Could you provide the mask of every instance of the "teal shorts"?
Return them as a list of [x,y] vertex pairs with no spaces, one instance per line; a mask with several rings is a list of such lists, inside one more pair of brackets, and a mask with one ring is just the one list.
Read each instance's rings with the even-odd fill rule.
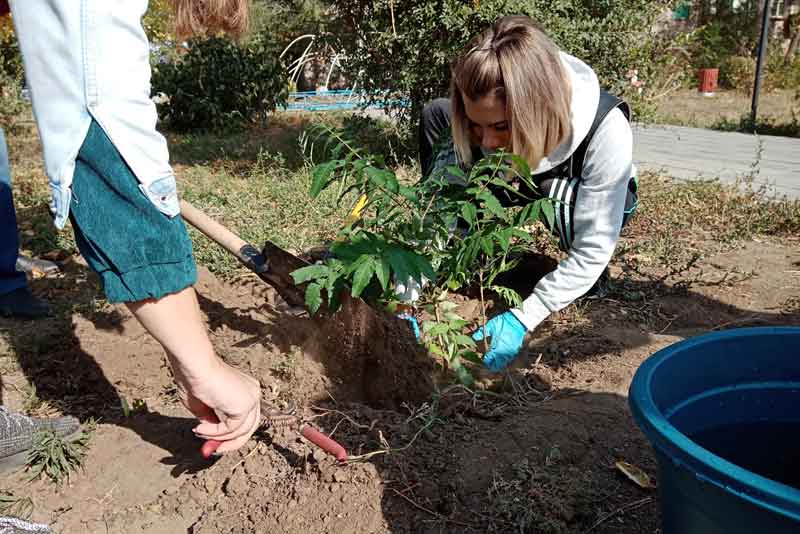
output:
[[191,242],[181,216],[170,218],[158,210],[139,188],[138,180],[99,124],[93,121],[77,157],[72,189],[70,216],[79,250],[90,266],[99,276],[108,301],[114,303],[157,299],[169,294],[178,292],[194,284],[197,277]]

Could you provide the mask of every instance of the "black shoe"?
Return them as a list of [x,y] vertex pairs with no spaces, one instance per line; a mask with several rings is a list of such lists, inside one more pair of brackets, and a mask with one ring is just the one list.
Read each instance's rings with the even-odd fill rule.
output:
[[605,269],[601,275],[589,291],[585,294],[583,298],[591,300],[597,300],[605,298],[611,293],[610,281],[610,277],[608,269]]
[[61,265],[55,262],[36,258],[32,258],[19,254],[16,263],[16,270],[21,272],[30,273],[35,270],[47,275],[55,273],[62,269]]
[[17,318],[36,319],[51,316],[52,314],[49,304],[45,301],[34,296],[27,287],[22,287],[0,296],[0,316]]

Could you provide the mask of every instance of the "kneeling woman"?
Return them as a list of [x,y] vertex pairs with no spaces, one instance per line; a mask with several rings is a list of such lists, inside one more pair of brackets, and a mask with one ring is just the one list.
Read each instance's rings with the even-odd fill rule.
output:
[[561,51],[531,19],[519,15],[502,18],[469,43],[464,53],[454,62],[450,99],[438,99],[425,107],[420,125],[420,156],[423,174],[427,176],[437,168],[457,164],[466,169],[480,157],[502,148],[523,156],[530,166],[538,191],[528,191],[525,195],[548,196],[557,201],[555,230],[567,255],[554,271],[542,278],[520,307],[494,317],[473,336],[478,340],[491,337],[490,351],[483,357],[487,367],[495,372],[505,367],[520,351],[526,332],[534,330],[544,319],[599,286],[616,246],[621,228],[636,208],[636,185],[628,105],[601,89],[596,74],[584,62]]

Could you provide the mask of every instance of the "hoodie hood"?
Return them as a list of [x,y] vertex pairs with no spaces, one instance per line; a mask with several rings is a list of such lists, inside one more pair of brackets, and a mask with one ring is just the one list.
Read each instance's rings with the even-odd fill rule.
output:
[[567,160],[577,149],[591,128],[599,105],[600,91],[599,81],[594,71],[585,63],[579,59],[560,51],[562,64],[568,75],[571,86],[571,134],[554,150],[544,158],[532,174],[540,174],[548,171]]

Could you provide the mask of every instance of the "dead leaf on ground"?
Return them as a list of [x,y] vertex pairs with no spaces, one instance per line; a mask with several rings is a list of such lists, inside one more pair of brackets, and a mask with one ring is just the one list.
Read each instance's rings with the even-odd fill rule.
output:
[[619,461],[615,463],[615,467],[627,477],[643,489],[654,489],[656,486],[650,477],[642,470],[636,466],[624,461]]

